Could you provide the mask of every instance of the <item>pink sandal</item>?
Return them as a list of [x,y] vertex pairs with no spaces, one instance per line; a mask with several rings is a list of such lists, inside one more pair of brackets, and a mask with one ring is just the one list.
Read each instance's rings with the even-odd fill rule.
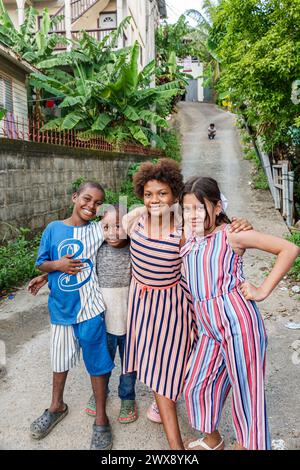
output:
[[147,411],[147,417],[150,421],[161,424],[162,422],[158,407],[156,401],[153,401]]

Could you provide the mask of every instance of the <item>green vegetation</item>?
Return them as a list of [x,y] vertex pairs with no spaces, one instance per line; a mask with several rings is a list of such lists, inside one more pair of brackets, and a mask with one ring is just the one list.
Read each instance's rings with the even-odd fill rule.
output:
[[[164,116],[159,114],[155,109],[161,110],[159,104],[169,100],[178,94],[179,84],[175,81],[152,88],[148,87],[155,72],[155,61],[150,62],[140,73],[138,69],[139,53],[140,46],[137,42],[130,48],[113,51],[105,47],[106,41],[99,42],[90,37],[87,33],[83,33],[83,37],[73,50],[63,53],[40,63],[39,67],[46,72],[51,71],[51,77],[45,74],[39,73],[32,74],[31,84],[51,94],[61,100],[59,107],[62,112],[62,117],[53,119],[45,125],[43,129],[52,129],[56,130],[73,129],[80,131],[80,139],[101,136],[114,143],[129,141],[135,141],[145,146],[149,146],[151,141],[155,141],[158,147],[164,148],[165,144],[157,132],[153,131],[152,124],[162,128],[169,127]],[[125,20],[119,28],[119,35],[125,26]],[[68,67],[68,72],[62,71],[62,67]]]
[[[0,0],[0,43],[10,47],[24,59],[37,66],[40,71],[31,75],[30,84],[36,96],[35,104],[31,112],[44,125],[42,131],[47,129],[55,131],[72,130],[80,131],[76,136],[82,140],[100,136],[116,145],[127,142],[134,142],[148,147],[154,141],[159,149],[165,149],[165,143],[161,136],[161,130],[169,127],[166,118],[172,109],[174,99],[182,93],[182,78],[175,75],[166,82],[155,85],[156,60],[151,61],[143,70],[139,71],[139,60],[140,46],[137,41],[133,46],[116,49],[118,40],[130,23],[132,18],[126,17],[115,31],[111,32],[100,42],[82,30],[78,40],[74,41],[67,40],[56,34],[51,34],[60,18],[51,18],[47,9],[44,10],[40,30],[35,33],[38,13],[33,7],[26,8],[26,19],[19,31],[14,28],[13,23]],[[59,104],[60,116],[47,121],[40,103],[47,98],[55,99]],[[56,54],[55,47],[63,42],[72,44],[72,49]]]
[[[300,257],[299,255],[289,273],[291,276],[293,278],[298,281],[300,281]],[[287,237],[288,240],[300,247],[300,231],[293,231],[291,235]]]
[[7,47],[11,48],[14,52],[18,54],[25,60],[33,64],[38,64],[40,61],[50,57],[58,44],[63,44],[67,45],[67,40],[63,37],[55,33],[48,34],[55,29],[55,25],[62,19],[62,16],[55,17],[51,17],[47,8],[43,9],[42,17],[40,23],[40,30],[36,32],[37,19],[40,14],[35,8],[29,7],[25,9],[25,19],[19,31],[14,25],[1,0],[0,1],[0,43]]
[[0,293],[7,289],[13,288],[37,275],[39,273],[35,268],[35,262],[40,240],[40,234],[31,239],[29,238],[30,234],[30,230],[28,229],[20,228],[18,237],[13,241],[11,241],[4,245],[0,245]]
[[251,161],[253,163],[252,180],[253,186],[255,189],[268,190],[269,188],[268,181],[264,170],[262,167],[260,159],[253,145],[251,137],[245,130],[241,128],[240,132],[243,154],[244,159]]
[[[105,198],[105,204],[110,204],[114,205],[120,203],[120,198],[125,197],[127,198],[127,206],[129,210],[131,206],[137,204],[141,204],[141,201],[137,197],[134,192],[132,180],[133,175],[139,170],[141,163],[135,163],[130,165],[128,171],[127,175],[127,179],[123,182],[121,186],[120,191],[113,191],[109,189],[105,190],[106,197]],[[75,192],[83,182],[87,181],[85,177],[80,177],[72,183],[72,191]],[[151,161],[157,161],[155,158]]]
[[174,129],[169,129],[171,130],[167,130],[162,133],[162,137],[166,145],[165,146],[164,152],[166,157],[169,158],[173,159],[178,162],[182,161],[181,160],[181,143],[179,133]]
[[300,11],[300,0],[220,0],[215,6],[210,8],[212,27],[209,37],[216,46],[215,50],[220,62],[220,78],[216,85],[220,102],[225,98],[231,105],[232,110],[246,119],[254,138],[260,137],[264,150],[269,154],[270,161],[289,160],[295,175],[295,196],[299,204],[300,184],[300,154],[299,150],[300,140],[300,118],[299,87],[295,86],[300,77],[300,37],[299,33]]

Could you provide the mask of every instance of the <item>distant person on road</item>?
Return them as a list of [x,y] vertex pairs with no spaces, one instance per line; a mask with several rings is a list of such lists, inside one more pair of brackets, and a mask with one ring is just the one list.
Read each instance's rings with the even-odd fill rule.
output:
[[216,128],[214,123],[211,123],[208,128],[208,137],[210,140],[215,138],[216,132]]
[[[264,322],[255,302],[267,298],[292,266],[300,251],[297,246],[283,239],[251,230],[237,233],[229,231],[230,221],[225,212],[219,187],[214,179],[206,177],[193,177],[185,185],[183,195],[184,223],[189,229],[189,235],[181,251],[188,285],[193,301],[199,332],[199,337],[192,365],[187,378],[184,392],[191,426],[207,435],[203,438],[190,440],[184,443],[187,450],[224,450],[224,442],[218,430],[222,411],[228,393],[232,388],[232,413],[237,442],[236,450],[267,450],[271,448],[266,407],[264,384],[267,339]],[[274,267],[258,288],[244,279],[242,256],[247,248],[253,248],[274,254],[277,258]]]

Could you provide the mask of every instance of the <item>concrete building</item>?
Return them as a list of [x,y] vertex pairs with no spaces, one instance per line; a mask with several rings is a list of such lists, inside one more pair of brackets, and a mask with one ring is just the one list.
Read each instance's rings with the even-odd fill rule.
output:
[[25,10],[27,6],[32,5],[40,12],[47,7],[50,14],[55,16],[64,15],[64,17],[58,24],[55,31],[69,38],[78,38],[80,31],[85,30],[92,36],[100,40],[109,32],[116,29],[122,20],[127,16],[132,16],[131,24],[127,29],[119,41],[118,47],[128,46],[133,44],[136,39],[141,46],[140,65],[144,66],[155,57],[155,30],[158,26],[161,18],[165,18],[167,14],[165,0],[43,0],[4,0],[4,4],[10,16],[16,27],[19,27],[24,21]]
[[187,87],[185,97],[184,96],[185,101],[196,102],[201,102],[205,101],[205,90],[203,87],[203,65],[197,58],[187,57],[183,59],[178,59],[178,65],[183,66],[182,72],[186,73],[192,76],[194,78],[189,79],[189,83]]

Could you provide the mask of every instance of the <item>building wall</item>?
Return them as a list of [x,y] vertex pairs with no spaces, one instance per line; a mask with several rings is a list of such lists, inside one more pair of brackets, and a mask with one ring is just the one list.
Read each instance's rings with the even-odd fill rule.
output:
[[159,24],[160,16],[157,4],[157,2],[153,2],[147,1],[146,5],[147,9],[146,14],[146,50],[147,58],[146,63],[147,63],[154,59],[156,51],[155,50],[155,32]]
[[[42,12],[43,9],[47,7],[51,15],[57,12],[62,5],[64,4],[63,0],[54,0],[56,1],[40,2],[33,2],[32,0],[32,6],[38,10],[38,11]],[[6,3],[6,1],[4,0],[4,5],[13,23],[16,28],[19,28],[18,21],[17,3],[16,2],[12,2]]]
[[0,240],[7,232],[7,224],[18,227],[28,227],[34,230],[43,228],[51,221],[65,217],[70,206],[70,198],[72,190],[72,182],[81,177],[97,180],[107,189],[118,190],[122,182],[126,178],[129,165],[148,158],[135,155],[102,152],[91,150],[74,149],[44,144],[3,139],[0,138]]
[[76,21],[72,25],[72,30],[91,29],[98,29],[98,19],[101,12],[106,11],[116,11],[116,2],[107,0],[99,0],[95,5],[88,10]]
[[[26,74],[20,69],[7,60],[2,57],[0,59],[0,102],[3,96],[9,94],[9,100],[13,107],[12,112],[8,109],[6,110],[10,111],[9,117],[10,123],[9,125],[11,129],[9,132],[15,132],[16,126],[12,121],[18,121],[23,126],[20,130],[27,134],[28,129],[28,125],[27,121],[28,117],[27,92]],[[3,79],[10,83],[9,90],[4,85]],[[0,121],[0,135],[3,135],[3,123]],[[2,103],[5,108],[5,102]]]
[[[187,73],[197,80],[197,101],[203,102],[204,98],[203,77],[202,79],[203,71],[203,65],[200,61],[192,60],[190,64],[191,66],[191,70],[186,71],[186,74]],[[184,60],[179,58],[178,63],[179,65],[184,67]],[[184,72],[184,68],[182,71]]]
[[[147,63],[155,57],[155,45],[154,32],[159,23],[159,14],[156,0],[152,2],[148,0],[123,0],[123,17],[132,16],[132,22],[126,33],[126,46],[131,45],[137,40],[141,47],[140,68],[144,67]],[[99,0],[95,5],[88,10],[72,24],[72,30],[79,31],[83,29],[89,29],[93,30],[98,28],[98,19],[101,12],[117,10],[117,0]],[[63,4],[63,0],[56,0],[44,2],[32,2],[34,7],[41,13],[46,6],[51,14],[55,14]],[[4,3],[16,27],[18,27],[18,23],[17,4],[16,3]]]

